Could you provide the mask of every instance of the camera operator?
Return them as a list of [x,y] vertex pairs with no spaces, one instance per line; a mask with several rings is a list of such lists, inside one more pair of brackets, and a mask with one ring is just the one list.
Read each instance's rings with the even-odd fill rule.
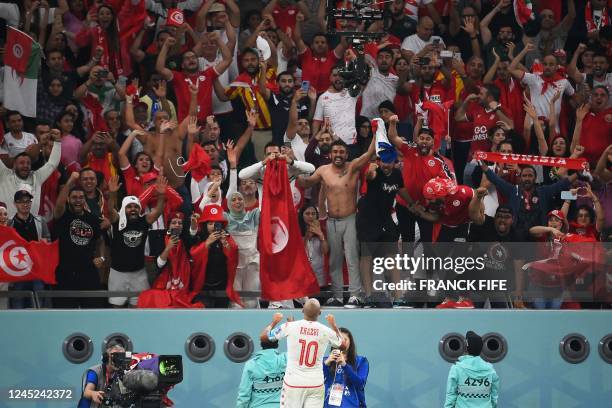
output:
[[104,390],[117,369],[111,362],[111,354],[119,352],[125,352],[124,346],[116,342],[110,342],[107,346],[103,354],[102,363],[89,368],[83,376],[83,388],[82,395],[77,407],[80,408],[95,408],[101,406],[104,398]]

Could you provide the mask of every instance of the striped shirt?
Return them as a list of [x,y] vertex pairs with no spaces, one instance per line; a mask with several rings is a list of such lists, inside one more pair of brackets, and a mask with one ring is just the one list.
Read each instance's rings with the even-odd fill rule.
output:
[[[246,71],[237,77],[229,86],[226,90],[226,94],[232,101],[236,98],[240,98],[246,110],[255,110],[257,113],[257,123],[255,127],[256,130],[265,130],[271,128],[272,122],[270,112],[266,100],[259,90],[258,82],[260,73],[253,79]],[[273,87],[275,81],[276,75],[275,69],[269,68],[266,73],[267,87]]]

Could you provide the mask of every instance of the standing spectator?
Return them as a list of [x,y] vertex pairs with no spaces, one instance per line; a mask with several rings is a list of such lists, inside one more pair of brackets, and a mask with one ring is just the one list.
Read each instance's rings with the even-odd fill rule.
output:
[[[272,141],[278,144],[284,143],[284,135],[290,133],[288,127],[290,125],[291,107],[296,94],[294,76],[287,71],[283,71],[277,75],[278,93],[274,93],[267,87],[260,83],[260,90],[266,100],[267,100],[272,122]],[[310,117],[314,111],[314,105],[316,101],[316,89],[310,86],[306,93],[301,93],[299,98],[295,101],[296,105],[297,116],[308,118],[306,114],[310,112]],[[294,138],[287,136],[291,140]]]
[[372,119],[378,116],[377,108],[380,103],[386,100],[393,101],[395,98],[399,80],[398,76],[391,72],[393,61],[393,51],[389,48],[383,48],[378,51],[375,64],[369,55],[366,56],[367,61],[371,68],[370,78],[362,93],[362,104],[361,115]]
[[[204,121],[213,113],[212,106],[212,100],[213,84],[214,80],[224,73],[232,62],[232,55],[225,42],[222,41],[218,33],[215,32],[206,34],[209,40],[216,43],[222,54],[222,60],[214,66],[210,66],[205,70],[200,70],[197,55],[191,49],[182,55],[181,71],[177,71],[166,68],[166,58],[170,47],[175,44],[176,39],[168,36],[161,49],[156,62],[156,71],[161,74],[166,81],[171,81],[177,97],[178,111],[178,118],[180,122],[190,113],[190,86],[194,86],[198,88],[196,113],[199,120]],[[222,94],[217,93],[218,98],[223,98]]]
[[345,258],[349,272],[349,286],[350,298],[344,307],[351,308],[363,307],[363,302],[360,298],[362,290],[362,286],[359,268],[358,243],[355,218],[357,210],[357,185],[361,169],[370,159],[375,152],[374,138],[367,152],[349,163],[347,146],[343,141],[337,140],[332,143],[331,155],[331,163],[318,168],[310,177],[298,179],[297,184],[304,189],[311,187],[321,182],[325,183],[327,198],[327,231],[330,249],[330,273],[332,281],[332,297],[327,301],[326,306],[342,306],[343,297],[342,292],[343,282],[342,265]]
[[482,57],[482,41],[479,20],[477,12],[475,8],[470,6],[466,6],[459,12],[455,6],[451,8],[450,16],[449,33],[454,44],[456,44],[462,52],[462,58],[466,61],[475,56]]
[[118,171],[119,167],[117,154],[119,149],[115,138],[108,132],[96,132],[82,147],[80,154],[80,161],[84,167],[90,168],[99,173],[103,174],[105,180],[110,180],[111,177],[118,175]]
[[276,73],[274,68],[268,68],[266,61],[260,61],[260,56],[257,49],[247,48],[241,53],[241,64],[244,71],[230,85],[225,91],[228,99],[242,104],[240,112],[244,111],[245,115],[250,112],[256,114],[256,119],[251,143],[249,144],[254,150],[249,151],[245,157],[245,161],[249,164],[254,163],[253,152],[257,160],[262,160],[265,156],[265,145],[271,141],[273,137],[272,130],[272,119],[269,108],[265,98],[261,92],[262,88],[268,87],[273,85]]
[[107,213],[108,208],[107,207],[105,197],[103,193],[101,184],[104,180],[104,178],[91,168],[84,168],[79,172],[80,176],[79,183],[85,195],[85,200],[89,213],[97,217],[101,222]]
[[355,126],[355,117],[357,98],[350,95],[344,87],[344,82],[339,73],[338,67],[331,69],[330,79],[331,83],[328,90],[321,95],[318,99],[314,116],[313,127],[313,133],[316,134],[322,126],[328,123],[335,137],[343,141],[347,146],[351,159],[358,150],[357,139],[357,132]]
[[494,16],[501,10],[505,2],[500,0],[495,6],[480,22],[480,30],[485,53],[487,60],[487,66],[492,66],[492,61],[493,51],[502,58],[505,56],[510,58],[508,45],[513,42],[515,38],[515,34],[511,25],[505,25],[499,26],[495,37],[489,28],[489,25]]
[[422,192],[424,184],[432,178],[439,177],[450,179],[454,178],[450,167],[443,157],[433,151],[434,139],[432,130],[425,128],[421,128],[416,136],[416,144],[407,144],[402,141],[397,134],[397,123],[398,119],[395,115],[390,118],[389,133],[388,131],[389,140],[403,156],[402,174],[405,187],[412,201],[408,201],[398,196],[395,208],[399,223],[400,233],[404,242],[415,242],[415,223],[418,223],[421,242],[431,242],[433,224],[415,215],[407,208],[417,202],[425,203]]
[[135,130],[130,133],[118,152],[118,159],[121,171],[122,171],[125,184],[126,191],[128,195],[138,196],[145,190],[145,184],[142,177],[151,172],[159,174],[161,165],[161,149],[158,149],[158,154],[154,160],[147,153],[141,152],[137,153],[132,162],[129,161],[127,153],[135,139],[137,134],[145,133],[139,130]]
[[[533,44],[529,42],[525,47],[513,60],[509,67],[510,73],[518,80],[528,87],[531,101],[535,107],[538,116],[547,117],[554,115],[557,119],[557,125],[561,109],[561,102],[563,98],[559,98],[554,105],[554,111],[551,111],[551,107],[550,102],[559,89],[563,95],[572,96],[576,93],[569,81],[558,72],[558,64],[555,56],[549,54],[544,56],[542,62],[544,72],[540,75],[526,72],[522,69],[517,68],[519,63],[527,53],[532,52],[535,48]],[[556,130],[558,133],[558,124]]]
[[63,91],[65,84],[60,76],[52,76],[47,79],[38,82],[37,105],[37,119],[42,120],[52,121],[61,113],[68,101],[68,98],[64,97]]
[[305,205],[300,212],[299,222],[308,258],[312,268],[316,275],[320,288],[326,287],[327,281],[325,271],[325,258],[329,253],[329,245],[320,224],[319,211],[317,207],[313,205]]
[[497,407],[499,391],[499,378],[495,370],[491,364],[483,360],[480,356],[483,346],[482,338],[472,331],[468,331],[465,336],[467,345],[465,354],[451,367],[448,378],[444,408],[477,407]]
[[315,168],[331,163],[330,153],[333,140],[332,134],[329,128],[330,126],[329,122],[323,125],[314,135],[311,139],[304,153],[306,161],[315,165]]
[[[295,92],[291,99],[289,111],[289,121],[284,136],[284,142],[289,142],[294,153],[299,161],[306,161],[305,156],[305,152],[310,141],[311,133],[311,129],[309,119],[304,113],[300,114],[300,110],[304,105],[303,101],[307,95],[302,88]],[[310,112],[314,112],[312,108],[316,99],[316,93],[313,88],[309,88],[308,97],[311,107]]]
[[76,171],[80,170],[80,152],[83,145],[82,141],[72,133],[74,129],[75,117],[71,112],[64,110],[58,117],[55,124],[61,132],[61,163],[67,168],[72,171]]
[[530,165],[526,165],[521,168],[519,184],[512,184],[502,179],[484,164],[481,167],[486,176],[508,200],[508,205],[512,210],[516,217],[515,222],[515,227],[519,241],[526,241],[528,237],[529,228],[535,225],[540,225],[544,223],[546,219],[546,213],[552,208],[551,203],[554,196],[569,188],[572,182],[576,180],[577,173],[562,179],[553,184],[549,185],[536,186],[536,169]]
[[516,18],[513,5],[513,0],[496,0],[483,4],[482,12],[481,14],[486,16],[484,20],[489,16],[489,22],[488,26],[493,37],[497,37],[502,27],[511,27],[516,39],[523,37],[522,36],[523,31]]
[[583,156],[590,163],[593,169],[601,154],[612,142],[612,107],[609,107],[608,102],[610,98],[608,89],[602,85],[598,85],[593,90],[591,94],[591,100],[589,104],[579,107],[576,111],[576,123],[572,140],[571,152],[579,145],[584,146],[584,151]]
[[[604,210],[598,197],[593,192],[590,185],[586,183],[586,186],[570,190],[574,195],[578,195],[579,189],[582,196],[586,197],[592,201],[592,205],[584,204],[578,206],[575,213],[575,220],[569,222],[569,232],[582,236],[591,238],[598,241],[599,236],[603,231],[605,227],[605,215]],[[567,220],[570,210],[571,200],[565,200],[561,209]]]
[[[46,222],[39,217],[32,214],[30,210],[33,198],[29,185],[23,185],[17,188],[19,189],[14,196],[14,201],[17,211],[14,217],[8,222],[8,226],[12,226],[21,237],[27,241],[46,241],[50,240],[50,234]],[[35,291],[44,289],[44,283],[38,279],[34,281],[13,283],[10,287],[11,290],[24,290]],[[24,298],[11,299],[11,309],[21,309],[34,307],[28,299]]]
[[[85,193],[81,187],[76,187],[75,184],[80,177],[79,173],[73,172],[68,181],[62,188],[58,196],[54,211],[55,227],[59,242],[59,262],[56,272],[56,290],[101,290],[100,278],[96,268],[101,268],[105,262],[105,257],[101,255],[104,251],[99,218],[86,209],[86,198]],[[102,303],[96,298],[55,298],[53,303],[56,308],[98,307]]]
[[[408,2],[412,2],[414,0],[392,0],[387,7],[391,16],[391,23],[388,29],[389,33],[400,39],[405,38],[415,33],[417,28],[417,20],[412,16],[406,15],[405,11],[405,7],[407,7]],[[380,26],[375,23],[371,24],[379,30]]]
[[434,51],[438,51],[445,47],[444,43],[441,37],[433,35],[434,29],[434,21],[429,17],[425,16],[420,18],[417,27],[416,33],[405,38],[404,39],[401,46],[402,56],[411,62],[413,56],[422,57]]
[[236,408],[256,408],[277,407],[281,402],[281,392],[283,379],[287,364],[287,354],[283,352],[278,352],[278,341],[262,340],[260,343],[262,350],[254,353],[250,360],[245,363],[243,370],[236,403]]
[[302,80],[310,82],[310,86],[314,87],[319,94],[326,91],[334,80],[329,75],[333,68],[344,56],[344,51],[348,48],[344,39],[332,50],[329,49],[329,43],[325,34],[321,32],[314,35],[310,47],[307,47],[302,38],[301,29],[305,17],[302,13],[297,13],[297,20],[293,34],[293,38],[297,48],[298,57],[302,70]]
[[[609,67],[610,65],[607,56],[602,52],[594,53],[592,57],[592,69],[590,73],[580,72],[577,67],[577,63],[578,57],[585,54],[587,50],[586,45],[580,43],[573,55],[570,63],[567,67],[567,74],[578,84],[586,84],[591,90],[600,85],[604,86],[608,89],[608,93],[612,92],[612,73],[608,72]],[[612,98],[608,102],[608,107],[612,107]]]
[[304,1],[292,2],[288,0],[271,0],[262,11],[262,15],[272,15],[276,24],[280,30],[286,32],[287,29],[296,27],[296,17],[298,13],[302,13],[303,16],[308,16],[309,14]]
[[0,156],[4,150],[10,159],[14,159],[19,153],[26,152],[34,161],[37,157],[37,146],[38,141],[34,135],[24,131],[24,125],[22,115],[16,111],[8,111],[6,116],[8,132],[4,134],[4,140],[0,146]]
[[565,48],[565,44],[569,33],[573,25],[576,14],[576,10],[574,0],[567,0],[567,13],[563,18],[560,23],[556,24],[556,19],[553,10],[547,9],[541,10],[539,15],[540,19],[540,29],[538,33],[535,37],[526,37],[534,44],[535,48],[534,52],[530,53],[526,56],[526,65],[531,67],[535,60],[542,60],[545,55],[551,54],[556,50]]
[[[138,198],[134,196],[128,196],[123,199],[119,213],[115,208],[117,200],[117,195],[120,185],[118,176],[114,176],[109,182],[110,199],[109,204],[109,220],[111,224],[111,265],[108,286],[109,291],[132,291],[137,292],[149,289],[149,285],[145,265],[144,251],[147,234],[151,224],[158,219],[164,209],[167,180],[162,176],[158,177],[156,185],[158,197],[156,207],[142,217],[142,207]],[[135,306],[139,298],[135,297],[109,297],[108,302],[115,307],[124,306],[128,300],[130,305]]]
[[40,201],[42,185],[51,175],[57,167],[60,161],[61,150],[60,137],[60,132],[54,129],[51,133],[53,141],[53,147],[48,161],[41,167],[38,170],[32,171],[32,162],[30,157],[25,153],[18,154],[14,159],[13,164],[13,169],[7,168],[4,164],[0,164],[0,201],[8,204],[7,207],[9,217],[13,217],[16,213],[16,209],[13,203],[13,198],[19,184],[26,184],[31,186],[32,195],[36,198],[32,203],[31,212],[38,215],[40,209],[41,201]]
[[88,80],[75,89],[74,96],[77,99],[82,99],[90,95],[97,99],[104,111],[113,109],[118,110],[120,101],[125,97],[125,83],[116,80],[116,77],[104,67],[97,65],[91,69]]
[[346,328],[342,327],[339,329],[344,342],[347,346],[346,350],[333,349],[329,356],[326,357],[323,369],[325,382],[326,396],[324,407],[338,406],[346,408],[351,407],[366,407],[365,394],[365,387],[369,371],[369,363],[366,357],[357,354],[356,347],[352,333]]

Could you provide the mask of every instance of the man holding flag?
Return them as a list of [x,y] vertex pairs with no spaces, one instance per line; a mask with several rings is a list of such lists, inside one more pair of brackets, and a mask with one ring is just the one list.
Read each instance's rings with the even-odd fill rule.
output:
[[[12,27],[8,27],[7,32],[6,47],[4,57],[4,62],[5,66],[4,71],[4,108],[18,111],[25,116],[32,117],[36,117],[37,83],[41,62],[41,46],[30,37],[23,32]],[[5,96],[10,94],[10,99]]]

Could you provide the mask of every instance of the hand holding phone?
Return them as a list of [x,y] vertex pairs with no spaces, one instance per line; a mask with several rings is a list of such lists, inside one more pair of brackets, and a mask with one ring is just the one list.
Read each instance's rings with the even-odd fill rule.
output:
[[305,80],[303,82],[302,80],[301,89],[306,93],[308,93],[310,86],[310,82]]

